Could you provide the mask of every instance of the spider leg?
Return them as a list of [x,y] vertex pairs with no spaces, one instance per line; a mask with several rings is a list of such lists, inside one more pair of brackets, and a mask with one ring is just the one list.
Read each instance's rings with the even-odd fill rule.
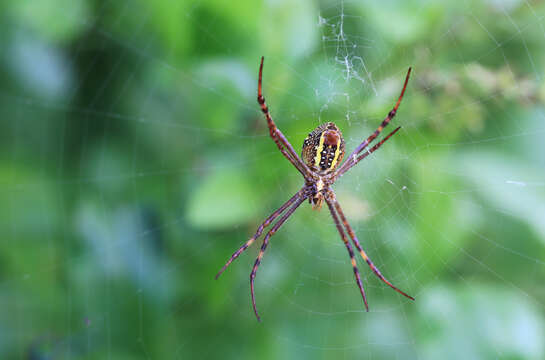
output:
[[300,190],[288,200],[279,208],[270,215],[258,228],[255,234],[244,244],[236,251],[235,251],[227,262],[215,276],[216,281],[219,277],[234,260],[244,251],[262,234],[263,230],[281,214],[302,195],[303,189]]
[[273,226],[266,235],[264,239],[259,253],[254,264],[252,271],[250,275],[250,283],[252,303],[254,311],[258,321],[261,321],[257,310],[254,291],[254,281],[256,274],[258,268],[260,264],[268,244],[269,240],[283,224],[287,220],[306,198],[306,196],[298,198],[295,202],[287,211]]
[[310,177],[310,170],[306,164],[299,157],[292,146],[282,132],[277,127],[271,116],[262,93],[262,76],[264,57],[262,56],[259,70],[258,91],[257,99],[262,111],[266,118],[269,129],[270,135],[283,155],[290,161],[305,178]]
[[354,252],[352,248],[340,223],[339,218],[336,213],[332,203],[330,199],[326,195],[325,199],[338,231],[348,251],[351,261],[356,281],[363,299],[365,306],[367,312],[369,309],[364,289],[361,280],[358,268],[357,269],[356,261],[354,257]]
[[343,174],[369,155],[380,148],[386,141],[398,131],[401,127],[398,127],[395,129],[379,142],[362,154],[361,154],[354,160],[352,162],[349,166],[342,170],[339,170],[335,175],[336,178],[342,176]]
[[414,298],[396,287],[383,276],[378,268],[374,264],[362,248],[353,230],[349,224],[337,200],[333,198],[334,205],[337,212],[341,218],[342,222],[348,233],[362,257],[366,262],[374,273],[385,283],[399,293],[412,300],[416,300]]
[[372,135],[371,135],[356,148],[350,155],[342,166],[338,169],[337,173],[342,174],[355,164],[356,157],[368,144],[374,140],[389,123],[394,117],[401,102],[405,92],[407,86],[411,71],[412,67],[409,67],[403,87],[399,97],[395,105],[380,125],[375,131]]

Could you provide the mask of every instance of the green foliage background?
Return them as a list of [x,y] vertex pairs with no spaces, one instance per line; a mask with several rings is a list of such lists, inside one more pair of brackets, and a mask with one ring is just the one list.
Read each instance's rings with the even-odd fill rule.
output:
[[[545,2],[500,0],[443,2],[413,1],[142,1],[45,0],[0,2],[0,214],[0,359],[119,359],[254,358],[475,359],[480,358],[545,359],[545,111]],[[347,174],[335,187],[339,199],[371,258],[394,283],[416,297],[414,304],[386,287],[360,262],[371,311],[364,312],[346,251],[325,209],[314,213],[306,203],[273,238],[257,277],[257,301],[264,322],[257,323],[251,310],[248,277],[259,243],[242,255],[217,282],[212,278],[234,250],[253,234],[260,221],[300,188],[301,178],[273,145],[255,100],[259,56],[266,55],[264,91],[278,125],[298,150],[307,133],[322,121],[336,121],[345,135],[349,151],[375,128],[397,98],[407,67],[415,69],[395,123],[404,127],[385,147]]]

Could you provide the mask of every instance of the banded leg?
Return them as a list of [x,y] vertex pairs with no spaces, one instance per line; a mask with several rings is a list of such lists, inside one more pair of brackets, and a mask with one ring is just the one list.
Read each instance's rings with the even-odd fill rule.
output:
[[356,261],[354,257],[354,252],[352,248],[340,223],[339,218],[336,213],[334,206],[333,208],[332,200],[327,197],[326,195],[325,199],[338,231],[348,251],[352,265],[357,284],[359,288],[361,294],[365,305],[366,311],[369,311],[369,309],[364,289],[361,280],[358,268],[357,267]]
[[216,281],[219,277],[234,260],[244,251],[262,234],[263,230],[281,214],[283,213],[285,209],[298,199],[303,194],[303,190],[300,190],[267,218],[258,228],[255,234],[244,244],[236,251],[235,251],[227,262],[215,276]]
[[385,283],[397,292],[414,301],[414,297],[411,296],[399,289],[390,282],[383,276],[378,268],[374,264],[362,248],[354,232],[348,222],[339,204],[335,198],[334,203],[335,208],[340,216],[344,226],[359,252],[362,257],[366,262],[374,273]]
[[392,136],[402,127],[398,127],[390,133],[384,138],[368,150],[362,154],[359,155],[352,163],[352,164],[342,171],[338,171],[336,175],[334,176],[339,177],[343,175],[343,174],[354,166],[366,157],[373,153],[373,152],[377,150]]
[[270,239],[283,224],[287,220],[306,198],[306,196],[298,198],[295,202],[287,211],[273,226],[266,235],[264,239],[259,253],[254,264],[252,271],[250,275],[250,283],[252,303],[254,311],[258,321],[261,321],[258,313],[255,300],[254,285],[254,281],[256,274],[258,268],[260,264]]
[[399,97],[393,109],[389,112],[387,116],[373,134],[371,135],[354,150],[350,155],[342,166],[338,169],[337,173],[341,174],[347,171],[351,167],[353,166],[357,155],[374,140],[389,123],[395,116],[398,108],[401,102],[405,92],[407,86],[411,71],[411,67],[409,67],[403,87]]
[[270,135],[283,155],[290,161],[306,179],[311,172],[305,163],[299,157],[292,146],[282,132],[278,129],[271,116],[262,93],[262,76],[264,57],[262,56],[259,70],[258,89],[258,94],[257,99],[262,111],[266,118],[269,129]]

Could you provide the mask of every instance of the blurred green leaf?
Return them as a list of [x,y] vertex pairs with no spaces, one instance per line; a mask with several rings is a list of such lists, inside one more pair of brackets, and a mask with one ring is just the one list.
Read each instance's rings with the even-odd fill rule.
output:
[[[52,42],[67,43],[81,34],[86,28],[90,26],[89,20],[90,14],[89,2],[84,0],[45,0],[36,2],[30,1],[7,1],[11,6],[9,10],[13,16],[13,20],[21,23],[38,35]],[[62,16],[59,16],[59,12],[62,12]]]
[[226,170],[209,176],[202,182],[197,187],[194,192],[192,192],[188,201],[187,214],[188,219],[192,225],[198,228],[210,230],[214,230],[225,229],[233,226],[240,225],[252,218],[255,212],[255,206],[258,200],[258,195],[253,193],[244,172],[240,172],[231,170]]
[[545,355],[545,329],[540,320],[540,314],[534,303],[530,302],[523,292],[515,288],[511,290],[493,287],[483,284],[469,283],[468,286],[458,287],[435,286],[427,290],[418,300],[417,305],[420,310],[420,315],[427,320],[422,322],[418,330],[422,336],[422,354],[424,359],[473,359],[494,358],[499,356],[514,359],[543,359]]
[[318,14],[314,2],[307,0],[297,1],[281,0],[273,2],[265,2],[265,13],[274,21],[268,21],[264,23],[265,27],[264,32],[264,43],[266,52],[295,58],[310,54],[318,44],[317,41],[318,29],[317,25],[318,19]]
[[477,153],[471,152],[461,155],[458,162],[460,170],[464,172],[471,183],[476,186],[480,195],[493,207],[531,226],[545,245],[545,192],[543,186],[545,176],[542,170],[508,157],[493,153],[481,151]]

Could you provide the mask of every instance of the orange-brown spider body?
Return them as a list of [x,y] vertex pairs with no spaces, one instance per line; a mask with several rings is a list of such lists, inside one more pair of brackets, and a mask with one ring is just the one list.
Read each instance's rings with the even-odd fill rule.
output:
[[345,142],[341,132],[337,126],[333,122],[329,122],[320,125],[309,134],[303,143],[302,154],[302,159],[306,164],[319,178],[315,180],[316,184],[315,194],[309,198],[309,202],[313,205],[313,210],[319,210],[323,202],[323,189],[328,181],[322,177],[333,172],[341,162],[345,153]]

